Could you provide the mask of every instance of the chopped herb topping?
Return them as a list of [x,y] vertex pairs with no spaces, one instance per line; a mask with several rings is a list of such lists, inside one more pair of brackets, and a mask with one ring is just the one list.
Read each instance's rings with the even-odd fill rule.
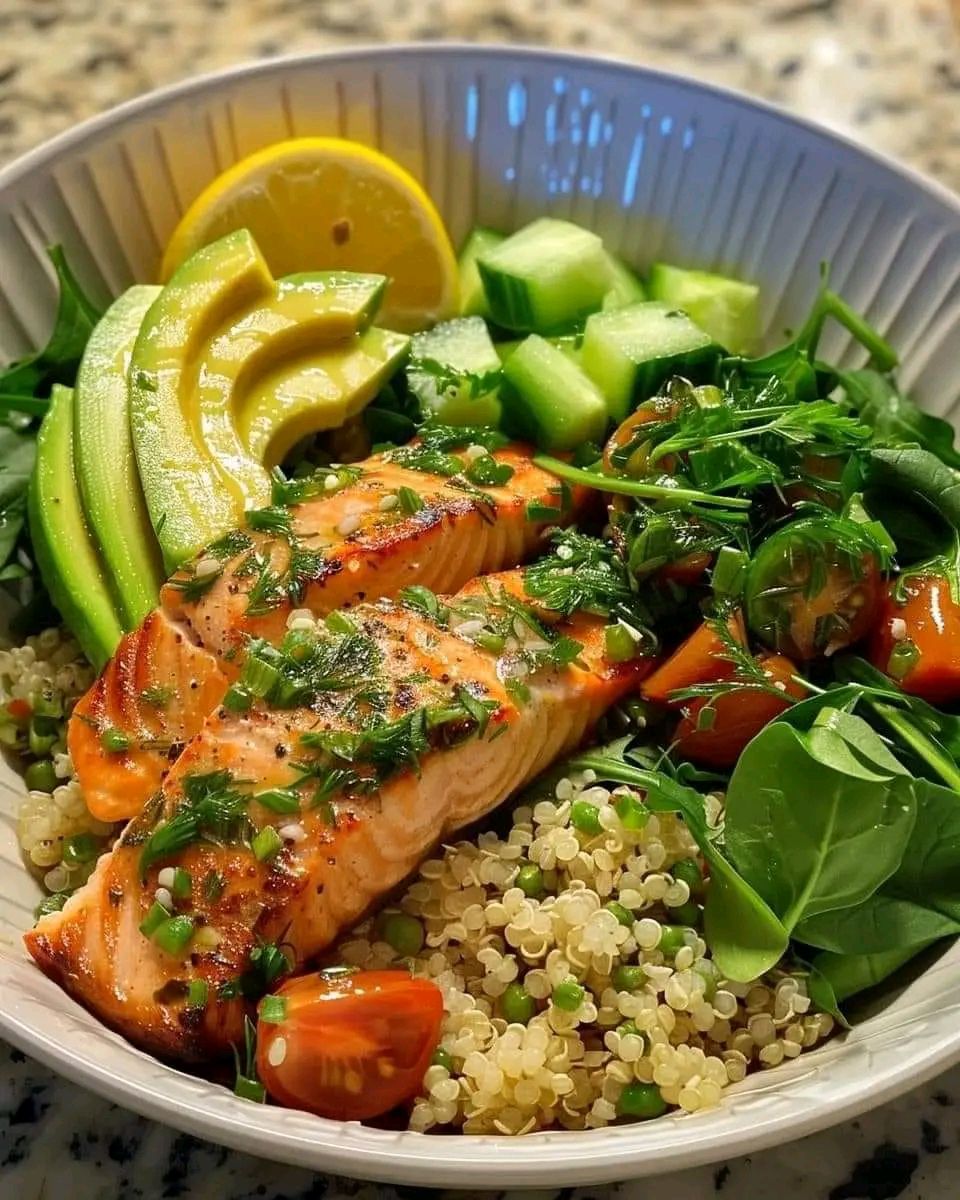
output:
[[[362,477],[363,469],[357,466],[338,465],[334,467],[320,467],[313,471],[305,474],[296,474],[291,478],[287,478],[279,467],[275,468],[272,473],[272,502],[274,506],[291,506],[317,496],[328,494],[354,483]],[[329,484],[332,477],[333,487]]]
[[245,515],[245,519],[249,528],[258,531],[276,533],[289,536],[292,530],[291,514],[288,508],[276,505],[256,510],[248,510]]

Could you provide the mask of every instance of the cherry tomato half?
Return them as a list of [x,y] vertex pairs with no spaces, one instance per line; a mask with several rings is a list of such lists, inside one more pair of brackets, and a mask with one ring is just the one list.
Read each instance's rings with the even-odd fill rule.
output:
[[802,698],[806,691],[793,677],[798,673],[790,659],[777,655],[760,657],[759,662],[770,682],[785,694],[783,700],[770,693],[746,688],[720,695],[712,702],[712,722],[708,725],[702,714],[710,702],[703,698],[684,704],[682,717],[676,729],[675,740],[680,756],[700,764],[718,767],[729,767],[734,765],[747,744],[761,729],[789,706],[787,697]]
[[[645,698],[660,703],[672,703],[672,693],[697,684],[727,679],[735,668],[724,655],[724,644],[709,623],[704,622],[644,682],[641,689]],[[728,626],[734,639],[744,646],[747,641],[742,616],[738,610],[729,617]]]
[[[904,690],[933,704],[952,703],[960,699],[960,608],[954,603],[947,580],[941,576],[926,575],[907,579],[899,585],[891,585],[884,594],[879,617],[870,644],[870,659],[876,667],[895,678]],[[895,593],[902,594],[903,603],[898,603]]]
[[878,559],[851,531],[851,524],[830,516],[798,519],[770,536],[757,550],[747,569],[744,599],[749,630],[772,649],[800,661],[830,655],[865,638],[875,624],[881,597],[881,579]]
[[259,1076],[270,1096],[284,1106],[304,1109],[329,1119],[360,1120],[379,1116],[416,1095],[437,1044],[443,1012],[442,992],[431,982],[412,978],[402,970],[376,970],[337,975],[311,974],[289,981],[275,995],[283,1001],[279,1006],[273,996],[265,1010],[263,1002],[258,1027],[257,1062]]

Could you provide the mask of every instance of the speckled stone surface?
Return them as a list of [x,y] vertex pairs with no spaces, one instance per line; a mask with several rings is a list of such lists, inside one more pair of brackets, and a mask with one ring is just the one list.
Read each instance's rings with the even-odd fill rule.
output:
[[[0,0],[0,163],[86,116],[157,85],[251,57],[359,43],[442,38],[558,45],[629,57],[748,90],[822,121],[960,187],[960,74],[954,0],[542,0],[533,6],[500,0],[86,0]],[[157,1200],[168,1197],[186,1200],[305,1200],[417,1196],[420,1189],[379,1188],[271,1164],[197,1141],[110,1106],[0,1044],[0,1200]],[[789,1194],[801,1200],[952,1200],[960,1195],[960,1068],[856,1122],[750,1158],[621,1187],[525,1193],[566,1200],[639,1200],[656,1195],[676,1200],[772,1200]]]

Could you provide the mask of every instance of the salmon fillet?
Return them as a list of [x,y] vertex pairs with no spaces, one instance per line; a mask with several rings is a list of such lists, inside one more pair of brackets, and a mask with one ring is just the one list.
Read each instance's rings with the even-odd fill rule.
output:
[[[577,747],[606,709],[635,687],[649,667],[644,659],[613,665],[604,656],[604,620],[582,613],[547,625],[523,598],[521,571],[472,582],[447,604],[421,588],[397,601],[362,604],[327,624],[298,621],[279,647],[253,641],[239,680],[260,697],[241,713],[234,700],[217,710],[172,766],[161,792],[133,822],[62,911],[43,917],[24,941],[41,968],[87,1008],[138,1045],[169,1058],[198,1061],[219,1056],[241,1036],[246,1003],[270,987],[265,965],[282,949],[292,970],[299,970],[415,869],[437,843],[488,812],[558,758]],[[140,932],[172,867],[185,871],[176,901],[160,892],[189,939],[171,949],[164,934]]]
[[[160,607],[138,629],[125,635],[113,660],[75,708],[68,732],[68,747],[90,811],[100,820],[115,821],[133,817],[159,787],[186,741],[196,734],[236,674],[235,658],[251,636],[279,640],[292,610],[302,608],[319,615],[368,599],[394,596],[403,587],[417,582],[441,592],[452,592],[474,576],[515,566],[535,552],[547,526],[565,523],[585,505],[586,493],[566,493],[567,503],[560,505],[557,479],[533,465],[528,448],[509,444],[491,455],[506,479],[501,486],[472,486],[467,480],[407,466],[415,446],[375,456],[345,471],[353,479],[339,490],[297,504],[248,514],[246,527],[224,537],[178,573],[163,588]],[[449,471],[449,452],[438,462]]]

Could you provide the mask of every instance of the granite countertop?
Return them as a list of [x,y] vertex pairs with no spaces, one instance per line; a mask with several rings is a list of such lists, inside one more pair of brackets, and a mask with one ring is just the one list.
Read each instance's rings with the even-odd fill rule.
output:
[[[958,0],[545,0],[530,6],[490,0],[167,0],[0,0],[0,163],[88,115],[159,84],[246,58],[346,44],[435,38],[551,44],[627,56],[754,92],[839,128],[960,188],[960,72],[954,23]],[[224,1200],[415,1196],[420,1189],[394,1189],[322,1177],[229,1152],[131,1115],[70,1084],[0,1043],[0,1197],[27,1200],[64,1196],[72,1200]],[[721,1193],[737,1200],[762,1200],[791,1193],[805,1200],[919,1200],[960,1195],[960,1068],[861,1119],[788,1146],[718,1166],[614,1188],[535,1193],[567,1200],[638,1200],[656,1190],[677,1200],[701,1200]]]

